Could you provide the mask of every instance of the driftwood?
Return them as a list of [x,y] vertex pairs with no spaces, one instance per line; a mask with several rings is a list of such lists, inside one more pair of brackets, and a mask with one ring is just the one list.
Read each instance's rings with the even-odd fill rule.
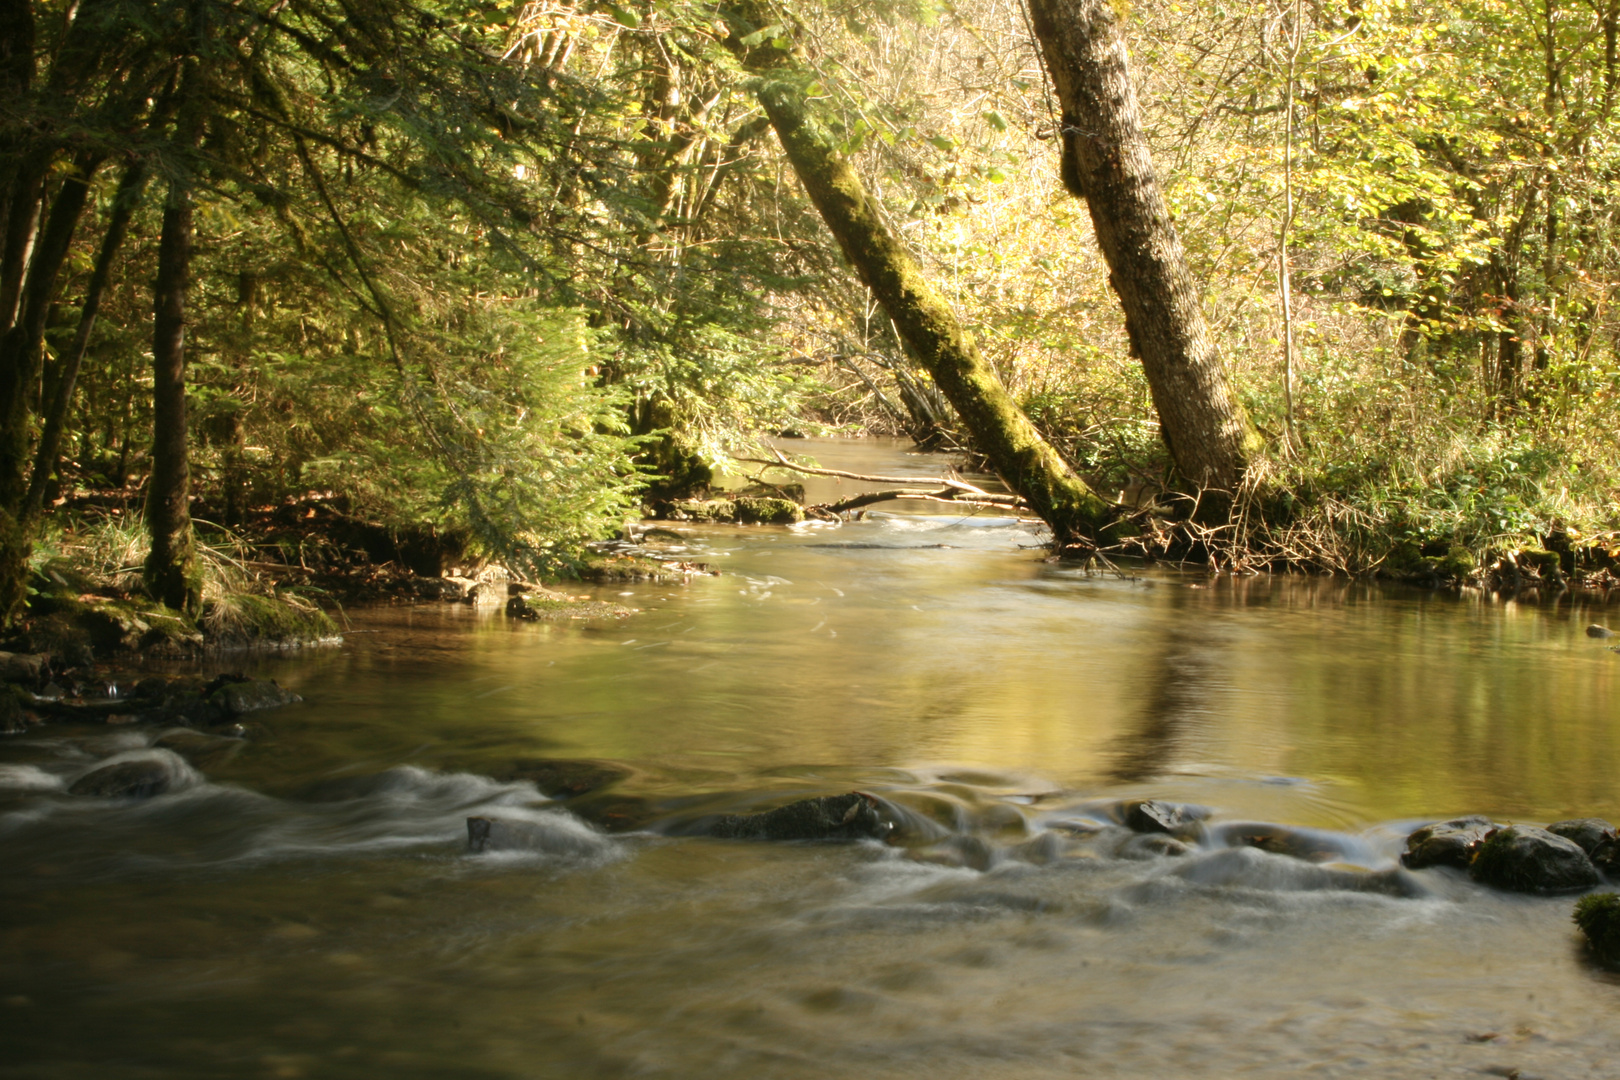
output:
[[[955,477],[925,478],[872,475],[795,464],[773,448],[776,460],[736,457],[735,461],[785,469],[804,474],[830,477],[868,483],[904,485],[903,487],[859,494],[836,502],[805,507],[807,513],[836,516],[843,513],[885,501],[927,501],[948,503],[959,506],[982,507],[1015,512],[1028,509],[1027,504],[1017,495],[990,492]],[[929,490],[927,485],[944,485],[936,490]]]

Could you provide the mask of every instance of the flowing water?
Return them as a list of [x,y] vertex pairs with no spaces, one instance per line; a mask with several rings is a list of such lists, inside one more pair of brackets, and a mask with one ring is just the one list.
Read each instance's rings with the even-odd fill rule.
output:
[[[788,529],[680,526],[689,554],[725,571],[685,583],[584,590],[638,610],[620,621],[531,624],[454,605],[357,611],[344,647],[241,662],[300,691],[306,703],[254,717],[245,740],[222,741],[187,765],[143,729],[55,725],[0,743],[0,1077],[739,1077],[1620,1076],[1620,982],[1590,966],[1569,918],[1571,900],[1493,894],[1446,870],[1392,877],[1402,837],[1416,822],[1473,811],[1522,822],[1620,814],[1620,727],[1611,698],[1620,657],[1582,631],[1604,608],[1506,603],[1311,579],[1214,579],[1156,568],[1125,577],[1044,561],[1037,534],[1014,520],[932,513]],[[911,824],[891,842],[767,843],[673,834],[700,816],[860,789]],[[1182,856],[1154,854],[1110,822],[1109,801],[1145,795],[1212,807],[1206,838]],[[168,760],[178,790],[141,802],[69,797],[72,779],[116,755]],[[574,802],[546,800],[526,776],[551,758],[609,761],[629,775]],[[822,462],[886,472],[933,473],[939,462],[884,446],[817,443]],[[527,850],[469,854],[464,819],[485,813],[529,822]],[[1317,861],[1226,843],[1261,826],[1283,823]]]

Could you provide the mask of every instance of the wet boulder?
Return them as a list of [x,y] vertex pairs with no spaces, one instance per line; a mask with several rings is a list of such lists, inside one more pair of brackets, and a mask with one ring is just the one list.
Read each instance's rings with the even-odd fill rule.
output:
[[1599,884],[1599,874],[1591,860],[1578,844],[1541,828],[1526,826],[1511,826],[1492,831],[1479,847],[1469,868],[1471,876],[1480,883],[1507,890],[1532,893],[1555,893],[1581,890]]
[[664,809],[647,798],[599,790],[588,793],[569,802],[568,806],[570,813],[610,833],[624,833],[644,829],[659,819]]
[[884,839],[894,831],[894,823],[883,813],[883,804],[873,796],[858,792],[801,800],[763,813],[740,815],[724,815],[709,820],[694,831],[721,838],[785,841],[817,840]]
[[1406,868],[1414,870],[1438,866],[1449,866],[1460,869],[1468,869],[1479,846],[1496,826],[1491,820],[1483,816],[1471,815],[1423,827],[1410,834],[1401,861]]
[[1595,957],[1603,966],[1613,969],[1620,969],[1620,897],[1613,893],[1598,893],[1582,897],[1575,906],[1572,917],[1586,938]]
[[147,798],[164,793],[174,785],[174,771],[164,761],[156,759],[139,759],[113,763],[94,769],[77,780],[68,790],[70,795],[109,798]]
[[152,745],[156,748],[168,750],[180,756],[197,769],[211,770],[226,764],[246,745],[243,739],[218,735],[208,735],[182,727],[162,734]]
[[1161,833],[1185,838],[1197,832],[1199,822],[1209,816],[1209,809],[1200,806],[1170,803],[1154,800],[1132,800],[1120,804],[1118,808],[1118,821],[1136,833]]
[[1600,872],[1612,876],[1620,872],[1620,835],[1611,823],[1602,819],[1588,818],[1556,822],[1547,827],[1548,831],[1572,841],[1582,848]]

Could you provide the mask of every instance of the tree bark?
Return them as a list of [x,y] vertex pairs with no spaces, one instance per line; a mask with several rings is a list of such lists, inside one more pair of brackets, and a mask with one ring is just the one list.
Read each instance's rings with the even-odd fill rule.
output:
[[1143,365],[1166,444],[1184,480],[1215,495],[1211,509],[1229,500],[1263,442],[1231,388],[1201,312],[1201,302],[1159,185],[1142,129],[1119,18],[1110,0],[1029,0],[1032,22],[1062,107],[1063,178],[1071,193],[1086,200],[1113,287],[1122,304],[1132,349]]
[[43,428],[25,501],[24,513],[27,519],[36,518],[42,509],[45,489],[57,466],[61,437],[71,405],[78,375],[111,273],[111,267],[127,233],[128,227],[145,185],[148,169],[143,158],[126,167],[113,203],[111,215],[85,295],[74,339],[61,360],[54,393],[46,409]]
[[151,470],[146,511],[151,548],[143,570],[147,589],[155,599],[187,614],[197,615],[201,606],[201,587],[189,512],[189,472],[184,348],[185,312],[192,251],[193,217],[191,194],[183,180],[172,180],[163,215],[155,289],[153,355],[154,389],[154,417]]
[[99,155],[81,156],[58,189],[28,263],[27,274],[19,294],[16,319],[0,339],[0,624],[10,624],[26,602],[26,561],[32,546],[25,507],[31,461],[30,395],[41,373],[43,330],[59,276],[88,197],[89,181],[102,159]]
[[755,2],[736,5],[725,12],[730,32],[728,42],[749,70],[762,77],[757,94],[796,173],[853,268],[895,324],[896,330],[957,411],[972,438],[1004,480],[1052,530],[1059,547],[1095,538],[1110,519],[1110,505],[1095,494],[1045,441],[1019,407],[941,294],[928,282],[919,263],[889,231],[854,169],[815,123],[806,102],[800,71],[789,55],[766,42],[755,47],[743,42],[772,22],[768,11]]

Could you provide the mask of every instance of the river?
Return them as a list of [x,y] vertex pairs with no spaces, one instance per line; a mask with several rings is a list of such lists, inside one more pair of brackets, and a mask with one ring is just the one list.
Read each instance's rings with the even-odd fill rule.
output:
[[[1318,578],[1218,578],[1166,568],[1101,573],[1045,560],[1037,533],[1013,520],[932,509],[830,527],[675,527],[720,577],[577,590],[637,609],[623,619],[532,624],[453,604],[355,610],[342,648],[246,657],[237,665],[298,690],[306,703],[260,715],[181,790],[139,803],[68,797],[66,785],[109,755],[153,755],[158,730],[50,726],[0,744],[0,1077],[749,1077],[1612,1077],[1620,1075],[1620,980],[1591,966],[1569,917],[1571,900],[1494,894],[1447,870],[1420,871],[1418,896],[1345,888],[1345,881],[1390,869],[1414,824],[1472,811],[1522,823],[1620,814],[1620,727],[1613,702],[1620,657],[1582,630],[1614,612],[1568,599],[1522,604]],[[668,835],[674,822],[858,789],[938,824],[931,843],[770,843]],[[1286,823],[1334,846],[1336,867],[1210,841],[1177,858],[1131,848],[1107,822],[1106,802],[1134,796],[1210,806],[1214,823]],[[610,791],[630,816],[611,834],[541,796],[523,772],[548,759],[595,759],[628,772]],[[888,473],[935,474],[940,463],[891,444],[809,443],[824,464]],[[539,830],[534,851],[469,854],[466,817],[515,815]]]

